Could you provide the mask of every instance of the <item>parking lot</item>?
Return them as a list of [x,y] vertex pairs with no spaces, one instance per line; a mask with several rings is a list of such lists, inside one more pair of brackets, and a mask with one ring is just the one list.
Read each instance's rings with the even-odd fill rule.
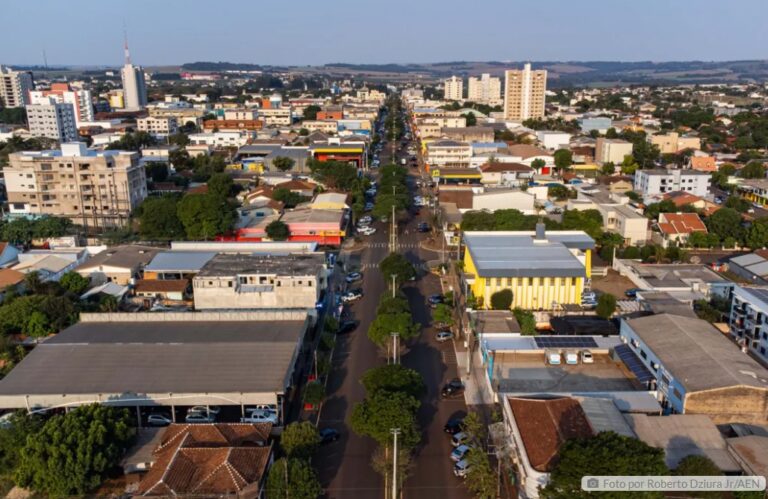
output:
[[543,354],[510,354],[496,355],[494,366],[494,383],[499,383],[499,391],[528,393],[535,392],[565,392],[630,391],[636,389],[631,379],[627,377],[624,370],[607,355],[594,355],[594,364],[586,364],[551,366],[545,364]]
[[636,287],[632,281],[613,270],[609,269],[606,276],[593,276],[591,288],[596,291],[611,294],[615,296],[619,299],[625,299],[625,291]]

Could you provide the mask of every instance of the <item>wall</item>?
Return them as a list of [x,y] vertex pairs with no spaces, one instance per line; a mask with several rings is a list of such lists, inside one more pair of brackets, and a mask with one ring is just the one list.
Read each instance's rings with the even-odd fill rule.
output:
[[765,424],[768,419],[768,389],[761,389],[754,387],[740,386],[687,394],[685,404],[685,414],[707,414],[716,424],[735,423],[733,422],[744,423]]

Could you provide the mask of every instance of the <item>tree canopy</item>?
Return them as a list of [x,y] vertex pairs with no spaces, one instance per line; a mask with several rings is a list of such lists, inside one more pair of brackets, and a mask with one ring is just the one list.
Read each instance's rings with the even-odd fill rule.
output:
[[351,191],[354,187],[358,180],[357,168],[350,163],[338,161],[327,161],[323,162],[312,159],[307,162],[309,168],[314,179],[329,189],[338,189],[347,192]]
[[160,197],[150,197],[144,200],[137,211],[139,222],[139,232],[145,240],[154,240],[161,241],[179,239],[185,237],[185,229],[177,214],[178,206],[178,197],[174,195],[168,195]]
[[616,308],[617,304],[617,300],[615,296],[609,293],[605,293],[600,295],[598,299],[597,304],[595,311],[598,316],[605,319],[609,319],[613,314]]
[[59,284],[66,290],[77,295],[82,294],[88,287],[91,281],[87,278],[74,271],[69,271],[63,275],[59,281]]
[[504,289],[496,292],[491,295],[490,301],[491,301],[490,305],[493,310],[510,310],[513,300],[513,294],[512,290],[508,289]]
[[177,211],[178,216],[185,230],[187,237],[194,240],[207,240],[228,232],[234,225],[236,217],[234,209],[227,201],[210,194],[189,194],[184,196],[178,204]]
[[387,282],[391,282],[391,276],[395,275],[396,282],[398,286],[402,286],[406,282],[410,280],[416,276],[416,272],[414,267],[401,253],[391,253],[380,262],[379,267],[381,273]]
[[320,443],[320,437],[317,427],[307,420],[302,422],[293,422],[287,425],[280,436],[280,444],[283,449],[289,458],[293,458],[308,459],[315,453]]
[[289,157],[283,156],[276,156],[272,161],[272,165],[279,170],[284,172],[292,169],[295,164],[295,160]]
[[274,220],[266,226],[265,231],[267,236],[271,239],[275,241],[282,241],[287,240],[290,235],[290,231],[288,225],[283,222],[279,220]]
[[266,495],[268,499],[316,499],[322,495],[322,487],[314,471],[308,461],[300,459],[291,459],[281,458],[274,462],[269,471],[266,484]]
[[422,376],[417,371],[405,367],[399,364],[390,364],[370,369],[363,374],[361,381],[365,388],[368,395],[385,394],[399,392],[404,393],[416,399],[420,398],[424,393],[426,389]]
[[400,312],[402,313],[385,314],[377,315],[367,331],[368,338],[377,345],[381,347],[386,346],[391,337],[391,332],[397,332],[402,341],[407,341],[418,336],[420,329],[418,325],[414,323],[410,312]]
[[354,407],[351,418],[351,426],[354,431],[361,435],[369,436],[383,446],[387,446],[392,440],[391,428],[400,428],[399,440],[404,447],[413,447],[420,441],[420,433],[415,414],[420,404],[418,400],[408,394],[400,392],[386,392],[382,391],[369,396]]

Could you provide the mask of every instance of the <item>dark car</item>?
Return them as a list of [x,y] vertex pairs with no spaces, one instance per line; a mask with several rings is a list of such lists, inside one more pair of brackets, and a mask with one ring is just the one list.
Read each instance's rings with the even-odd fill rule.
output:
[[462,380],[455,378],[445,384],[441,391],[441,397],[447,398],[457,396],[463,394],[464,390],[464,386]]
[[343,321],[339,326],[338,331],[337,329],[337,334],[346,334],[351,332],[355,330],[358,325],[357,321]]
[[443,295],[437,294],[433,295],[430,295],[428,299],[428,303],[431,305],[436,305],[444,302],[444,299]]
[[625,296],[629,298],[634,298],[637,296],[637,292],[643,291],[642,289],[638,288],[632,288],[625,291]]
[[422,233],[426,232],[430,232],[431,228],[429,224],[425,222],[424,222],[417,224],[417,230]]
[[457,434],[463,430],[463,418],[453,418],[448,420],[444,426],[444,432],[453,435]]
[[341,437],[338,431],[332,428],[325,428],[318,431],[321,439],[321,444],[325,444],[337,441]]

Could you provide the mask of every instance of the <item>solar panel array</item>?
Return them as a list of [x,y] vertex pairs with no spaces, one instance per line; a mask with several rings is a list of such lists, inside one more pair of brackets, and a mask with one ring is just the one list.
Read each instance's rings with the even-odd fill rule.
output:
[[655,379],[655,377],[642,362],[632,350],[629,345],[624,344],[616,346],[615,350],[616,353],[622,361],[632,372],[640,382],[644,383]]
[[597,348],[598,345],[592,337],[566,336],[538,336],[534,338],[536,343],[539,348]]

